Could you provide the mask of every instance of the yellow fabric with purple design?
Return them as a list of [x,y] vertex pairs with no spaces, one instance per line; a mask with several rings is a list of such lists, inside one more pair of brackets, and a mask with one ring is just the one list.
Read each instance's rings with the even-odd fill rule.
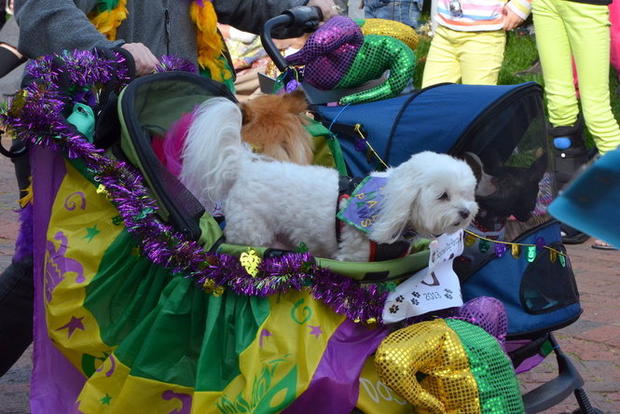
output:
[[[97,185],[84,177],[78,165],[64,162],[65,173],[52,200],[43,270],[45,315],[48,334],[62,354],[84,377],[76,400],[68,403],[80,412],[174,412],[274,413],[287,409],[294,413],[312,408],[328,413],[332,406],[347,412],[359,404],[372,408],[371,412],[400,413],[412,409],[379,381],[374,370],[366,367],[361,388],[360,375],[370,356],[388,332],[383,328],[370,328],[349,321],[315,300],[306,290],[268,298],[242,297],[226,291],[220,298],[206,294],[188,278],[170,273],[141,256],[135,242],[120,223],[117,212]],[[48,185],[46,176],[34,176],[38,187]],[[60,374],[55,381],[64,382]]]
[[[417,45],[417,37],[414,30],[399,23],[386,21],[367,23],[363,20],[359,20],[359,25],[349,17],[337,16],[328,21],[310,36],[301,50],[287,57],[287,61],[293,65],[304,65],[304,81],[321,90],[354,88],[373,80],[378,79],[389,70],[388,78],[382,83],[369,89],[346,96],[340,99],[339,103],[343,105],[374,101],[394,97],[401,93],[406,86],[412,83],[416,61],[415,55],[410,45]],[[363,33],[365,28],[369,34]],[[396,37],[402,38],[406,43]]]

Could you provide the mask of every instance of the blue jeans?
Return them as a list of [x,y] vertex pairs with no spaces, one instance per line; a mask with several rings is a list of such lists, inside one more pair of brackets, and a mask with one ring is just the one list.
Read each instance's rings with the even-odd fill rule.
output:
[[393,20],[401,22],[415,28],[419,26],[420,13],[423,4],[423,0],[404,0],[400,1],[390,0],[365,0],[365,18],[377,18]]
[[339,14],[346,16],[348,15],[348,1],[350,0],[334,0],[334,2],[340,9]]

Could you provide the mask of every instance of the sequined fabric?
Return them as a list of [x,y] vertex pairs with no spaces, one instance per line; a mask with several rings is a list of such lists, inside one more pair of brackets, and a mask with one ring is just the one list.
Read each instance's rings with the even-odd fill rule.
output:
[[374,101],[397,96],[413,79],[416,61],[414,52],[407,46],[397,39],[388,36],[366,35],[362,46],[345,77],[338,83],[337,88],[347,88],[359,86],[368,81],[379,78],[385,71],[389,71],[388,78],[384,83],[367,90],[343,97],[339,103],[343,105]]
[[502,346],[506,338],[508,326],[508,321],[506,312],[503,303],[497,299],[492,297],[479,297],[470,300],[457,309],[454,316],[476,325],[480,327],[497,339]]
[[480,403],[480,409],[481,413],[522,414],[524,410],[519,384],[511,362],[494,339],[479,327],[460,320],[447,319],[446,323],[459,337],[464,350],[468,356],[470,369],[478,385],[478,396]]
[[519,387],[510,361],[501,349],[497,341],[482,329],[465,321],[453,319],[437,319],[418,323],[396,331],[387,337],[378,348],[375,357],[375,361],[380,378],[383,382],[414,406],[417,413],[523,413],[523,407]]
[[[469,361],[458,336],[443,320],[437,319],[412,325],[394,332],[383,341],[376,352],[375,360],[380,379],[387,385],[416,408],[417,412],[430,413],[439,413],[454,412],[475,414],[480,413],[477,382],[469,368]],[[426,375],[422,381],[418,382],[418,374]]]
[[[380,19],[354,20],[347,17],[338,16],[331,19],[310,36],[302,49],[286,59],[291,65],[304,65],[304,81],[318,89],[326,90],[358,87],[369,81],[379,78],[388,71],[387,81],[368,90],[342,98],[339,103],[343,105],[347,104],[374,101],[396,96],[412,81],[416,62],[412,47],[418,46],[415,31],[402,23]],[[363,36],[363,29],[368,34]]]
[[369,19],[357,19],[355,20],[360,26],[364,35],[370,35],[368,34],[391,36],[403,42],[411,49],[415,51],[418,44],[418,37],[416,31],[411,27],[403,23],[397,21],[384,19],[373,18]]
[[310,36],[302,49],[286,58],[291,65],[305,65],[304,74],[305,81],[316,88],[324,90],[333,89],[348,71],[363,42],[363,37],[361,29],[352,19],[341,16],[336,16],[329,20]]

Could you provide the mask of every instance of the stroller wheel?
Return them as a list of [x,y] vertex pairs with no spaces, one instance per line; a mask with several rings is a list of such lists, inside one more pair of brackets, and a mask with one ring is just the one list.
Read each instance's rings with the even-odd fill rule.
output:
[[591,403],[587,394],[583,388],[578,388],[574,390],[574,394],[580,408],[574,411],[573,410],[573,414],[604,414],[602,411],[594,407],[592,407]]

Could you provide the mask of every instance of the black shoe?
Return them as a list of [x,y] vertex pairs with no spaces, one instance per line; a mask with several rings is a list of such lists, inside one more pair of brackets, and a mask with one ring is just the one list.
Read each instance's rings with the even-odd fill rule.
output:
[[524,70],[514,73],[514,75],[519,77],[529,75],[538,74],[542,74],[542,69],[541,65],[540,60],[537,59],[530,67]]
[[587,241],[590,237],[590,236],[576,229],[565,224],[561,224],[562,240],[563,244],[581,244]]
[[[549,128],[549,134],[552,142],[552,152],[554,160],[554,173],[558,190],[564,188],[589,161],[596,153],[596,149],[588,149],[586,146],[584,132],[584,120],[580,113],[574,125],[553,127]],[[555,143],[555,139],[568,141],[568,147],[564,149],[559,149]]]

